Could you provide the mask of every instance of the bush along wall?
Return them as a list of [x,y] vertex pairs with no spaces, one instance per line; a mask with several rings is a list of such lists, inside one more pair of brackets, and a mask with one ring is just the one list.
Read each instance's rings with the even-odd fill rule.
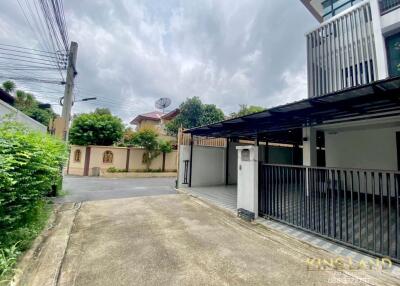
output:
[[28,248],[31,242],[39,233],[45,224],[49,213],[49,206],[46,198],[52,191],[53,186],[58,185],[62,175],[61,171],[67,157],[67,149],[64,143],[48,135],[32,131],[16,123],[2,121],[0,125],[0,281],[11,274],[18,253]]

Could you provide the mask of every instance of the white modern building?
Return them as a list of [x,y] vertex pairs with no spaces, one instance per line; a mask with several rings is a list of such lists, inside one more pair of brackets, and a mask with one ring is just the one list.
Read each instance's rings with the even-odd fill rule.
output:
[[1,89],[0,90],[0,122],[3,120],[12,120],[23,124],[29,128],[33,130],[39,131],[43,133],[47,133],[47,127],[18,110],[11,105],[14,101],[13,97]]
[[[400,47],[400,0],[301,0],[317,20],[315,29],[306,35],[308,75],[308,98],[253,114],[187,130],[190,143],[180,145],[178,186],[203,193],[210,197],[220,196],[235,203],[235,208],[246,210],[249,215],[267,217],[373,255],[390,257],[400,263]],[[224,145],[213,145],[211,138],[227,138]]]
[[308,83],[310,97],[318,96],[343,89],[360,85],[383,79],[400,75],[400,0],[301,0],[321,24],[307,35]]

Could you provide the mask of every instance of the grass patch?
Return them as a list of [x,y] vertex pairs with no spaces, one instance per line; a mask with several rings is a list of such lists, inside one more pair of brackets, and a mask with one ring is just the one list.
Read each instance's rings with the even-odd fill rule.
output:
[[15,266],[20,255],[31,246],[33,241],[41,232],[45,227],[53,208],[51,204],[46,200],[42,200],[37,203],[35,207],[31,210],[29,214],[26,214],[26,218],[23,223],[13,229],[1,234],[0,239],[0,285],[7,285],[12,278],[15,272]]

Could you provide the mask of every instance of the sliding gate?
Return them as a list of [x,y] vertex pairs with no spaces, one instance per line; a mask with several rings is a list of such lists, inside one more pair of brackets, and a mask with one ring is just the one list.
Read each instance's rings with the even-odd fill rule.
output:
[[259,189],[259,215],[283,222],[374,255],[391,257],[395,262],[400,262],[399,195],[400,172],[392,171],[309,167],[301,166],[260,164]]

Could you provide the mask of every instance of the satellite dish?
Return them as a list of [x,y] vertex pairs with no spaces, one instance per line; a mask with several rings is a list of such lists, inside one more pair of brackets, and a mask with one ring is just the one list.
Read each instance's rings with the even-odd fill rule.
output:
[[162,98],[158,99],[155,103],[155,107],[159,109],[163,109],[162,110],[164,114],[164,109],[169,106],[170,106],[171,102],[171,99],[169,98]]

